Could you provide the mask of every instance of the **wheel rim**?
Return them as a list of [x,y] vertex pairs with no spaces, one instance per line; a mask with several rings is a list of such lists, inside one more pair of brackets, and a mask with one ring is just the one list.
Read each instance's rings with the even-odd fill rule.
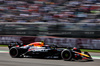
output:
[[63,58],[65,59],[69,59],[70,55],[71,54],[67,51],[64,51],[63,54]]
[[14,57],[15,56],[17,56],[18,52],[18,50],[14,48],[13,47],[10,51],[10,55]]

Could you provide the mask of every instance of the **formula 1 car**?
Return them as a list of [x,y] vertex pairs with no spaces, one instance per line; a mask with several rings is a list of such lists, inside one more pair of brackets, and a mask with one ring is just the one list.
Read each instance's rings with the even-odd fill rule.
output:
[[83,53],[85,54],[81,53],[80,49],[74,48],[73,49],[67,48],[59,48],[55,45],[44,45],[44,43],[42,42],[33,42],[35,43],[31,43],[27,45],[23,46],[22,45],[20,46],[21,45],[10,44],[8,45],[9,49],[9,53],[11,57],[15,58],[26,57],[34,57],[49,58],[57,58],[62,59],[66,61],[69,61],[73,59],[76,60],[92,60],[92,59],[91,55],[87,52],[85,52]]

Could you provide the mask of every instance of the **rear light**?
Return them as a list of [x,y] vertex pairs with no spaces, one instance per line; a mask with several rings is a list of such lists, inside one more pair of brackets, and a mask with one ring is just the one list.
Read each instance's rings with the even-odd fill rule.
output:
[[31,49],[28,49],[28,51],[31,51]]
[[27,45],[22,45],[25,46]]
[[16,47],[19,47],[19,45],[16,45]]

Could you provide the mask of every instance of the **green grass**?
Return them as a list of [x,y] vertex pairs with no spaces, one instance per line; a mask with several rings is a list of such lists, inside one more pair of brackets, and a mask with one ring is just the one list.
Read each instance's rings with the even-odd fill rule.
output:
[[0,45],[0,47],[8,47],[8,45]]
[[90,52],[96,52],[100,53],[100,50],[96,50],[86,49],[81,49],[81,51],[85,52],[83,51]]

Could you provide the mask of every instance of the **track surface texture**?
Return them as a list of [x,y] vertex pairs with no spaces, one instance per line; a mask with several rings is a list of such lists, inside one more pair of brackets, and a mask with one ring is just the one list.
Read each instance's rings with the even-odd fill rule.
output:
[[[100,59],[94,59],[94,61],[84,62],[80,61],[82,62],[78,61],[66,61],[54,59],[46,59],[32,58],[11,58],[9,54],[7,53],[0,53],[0,66],[99,66],[100,64]],[[9,49],[6,47],[0,47],[0,50],[5,50],[5,51]],[[100,53],[90,53],[91,55],[100,56]]]

